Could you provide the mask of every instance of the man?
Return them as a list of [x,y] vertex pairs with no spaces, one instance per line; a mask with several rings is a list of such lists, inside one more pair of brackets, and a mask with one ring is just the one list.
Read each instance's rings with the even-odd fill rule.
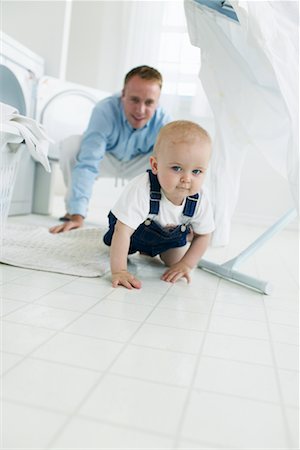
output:
[[[158,133],[161,127],[172,120],[158,104],[162,85],[162,75],[155,69],[148,66],[140,66],[131,70],[125,77],[122,93],[107,98],[99,102],[94,109],[87,129],[83,136],[79,152],[72,170],[72,179],[69,193],[67,200],[67,212],[64,224],[50,228],[50,232],[57,233],[71,230],[82,226],[87,213],[88,203],[92,193],[92,188],[99,171],[99,163],[104,157],[109,159],[110,163],[122,161],[122,174],[133,176],[131,166],[134,165],[140,172],[145,170]],[[72,166],[71,159],[68,165]]]

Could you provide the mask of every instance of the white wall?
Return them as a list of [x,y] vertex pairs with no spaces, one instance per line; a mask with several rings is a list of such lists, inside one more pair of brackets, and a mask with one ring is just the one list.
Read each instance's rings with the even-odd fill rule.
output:
[[[157,31],[159,24],[157,18],[162,19],[161,9],[164,2],[154,1],[127,1],[123,0],[115,1],[74,1],[72,8],[72,17],[67,72],[67,79],[82,84],[86,84],[105,91],[115,92],[122,89],[125,73],[133,67],[142,64],[154,65],[157,61],[159,38]],[[141,28],[144,36],[139,35]],[[136,26],[137,21],[140,27]]]
[[67,71],[67,79],[71,81],[107,91],[114,91],[119,80],[119,71],[117,55],[117,51],[119,44],[118,40],[120,27],[119,22],[120,15],[119,6],[120,2],[94,1],[76,1],[73,5]]
[[[113,92],[122,89],[124,75],[132,66],[144,63],[152,64],[157,52],[157,41],[156,26],[149,18],[154,10],[159,11],[162,3],[155,1],[140,2],[119,0],[120,1],[102,0],[78,0],[72,1],[70,31],[66,69],[66,80],[107,91]],[[45,59],[47,75],[59,78],[63,44],[63,38],[66,1],[54,0],[32,1],[22,0],[18,1],[2,0],[2,30],[13,38],[20,42]],[[135,16],[139,15],[138,22],[142,21],[140,15],[145,11],[143,29],[149,39],[150,44],[146,55],[144,49],[144,40],[139,39],[135,27]],[[130,50],[134,44],[135,52]]]
[[57,77],[59,76],[62,41],[64,23],[65,1],[13,1],[1,0],[1,11],[2,15],[1,22],[2,30],[7,34],[21,43],[45,59],[45,64],[46,73],[51,76]]

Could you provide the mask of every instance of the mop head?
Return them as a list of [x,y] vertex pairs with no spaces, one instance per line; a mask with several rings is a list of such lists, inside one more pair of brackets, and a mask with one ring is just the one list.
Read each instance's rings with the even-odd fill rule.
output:
[[269,282],[252,277],[245,274],[229,268],[225,265],[220,265],[209,261],[201,260],[198,266],[201,269],[211,273],[219,277],[246,287],[255,290],[264,294],[270,295],[273,289],[271,284]]

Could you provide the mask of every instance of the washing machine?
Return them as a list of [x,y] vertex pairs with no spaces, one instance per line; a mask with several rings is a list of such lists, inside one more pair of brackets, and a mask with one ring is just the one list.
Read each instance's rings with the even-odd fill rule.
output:
[[41,165],[33,161],[28,152],[23,151],[22,160],[18,172],[11,205],[9,215],[34,213],[41,214],[51,214],[52,204],[54,193],[55,172],[58,166],[59,155],[58,150],[60,141],[73,134],[82,134],[86,128],[93,108],[97,102],[111,94],[109,92],[93,89],[86,86],[61,80],[47,75],[44,70],[44,60],[27,48],[7,35],[3,33],[0,36],[0,101],[11,105],[18,109],[19,113],[33,118],[43,125],[52,142],[49,149],[49,160],[52,172],[48,174]]
[[[0,40],[0,101],[15,107],[20,114],[35,118],[36,112],[36,94],[39,79],[44,75],[44,60],[34,53],[1,31]],[[32,210],[32,206],[35,178],[35,171],[36,165],[26,149],[24,149],[18,171],[10,208],[9,214],[29,214]]]
[[59,145],[62,140],[69,136],[76,135],[81,135],[87,127],[91,114],[93,108],[98,101],[112,94],[111,93],[87,87],[79,84],[61,80],[56,78],[45,75],[39,81],[37,91],[36,114],[36,118],[44,127],[48,135],[52,140],[49,149],[49,158],[51,169],[51,173],[46,173],[40,165],[36,166],[35,183],[36,188],[34,192],[33,203],[33,212],[40,214],[51,214],[55,188],[55,173],[58,169],[59,153]]

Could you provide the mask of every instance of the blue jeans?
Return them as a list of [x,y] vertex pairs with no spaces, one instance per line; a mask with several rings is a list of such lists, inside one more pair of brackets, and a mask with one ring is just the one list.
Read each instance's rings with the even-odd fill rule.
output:
[[[129,254],[137,252],[143,253],[153,257],[166,251],[172,248],[185,246],[187,242],[187,236],[191,227],[179,225],[173,228],[164,228],[154,221],[147,219],[148,225],[142,223],[134,232],[131,237],[129,250]],[[108,216],[109,222],[109,229],[103,238],[104,243],[110,247],[115,225],[117,218],[110,212]]]

